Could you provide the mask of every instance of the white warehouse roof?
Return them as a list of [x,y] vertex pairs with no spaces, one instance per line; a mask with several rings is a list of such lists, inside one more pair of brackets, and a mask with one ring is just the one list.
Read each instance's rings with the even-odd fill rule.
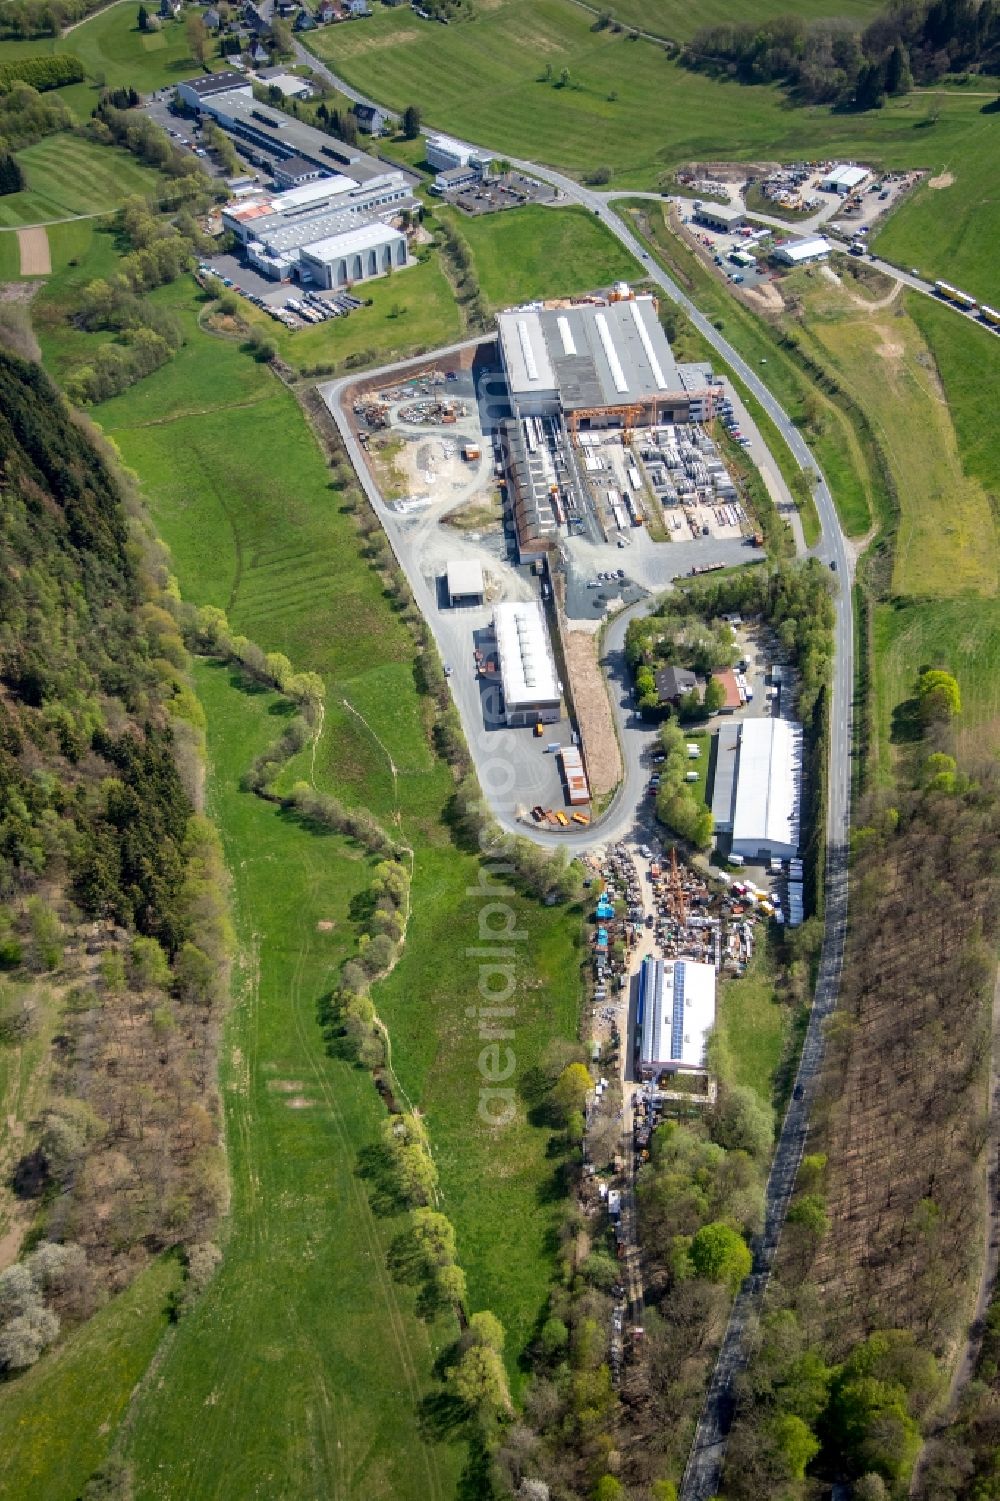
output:
[[777,248],[774,252],[775,257],[790,265],[796,265],[824,257],[829,254],[832,248],[830,242],[821,236],[788,243]]
[[791,721],[778,718],[750,719],[743,721],[741,728],[732,829],[732,850],[754,859],[762,850],[775,855],[794,855],[798,851],[800,835],[800,798],[803,736],[801,726]]
[[716,973],[713,965],[681,959],[671,961],[648,956],[643,962],[641,975],[642,1007],[641,1065],[653,1069],[672,1065],[697,1070],[705,1067],[707,1039],[715,1023],[716,1003]]
[[866,168],[855,165],[838,163],[822,178],[822,186],[845,192],[849,192],[866,181],[870,174]]
[[302,254],[309,259],[319,262],[326,262],[405,239],[401,232],[379,222],[365,225],[302,246]]
[[446,573],[448,594],[450,598],[470,596],[481,596],[484,591],[484,582],[482,566],[477,560],[452,560],[447,563]]
[[541,606],[537,601],[525,602],[501,602],[495,608],[494,623],[506,709],[510,710],[540,704],[555,704],[560,701],[561,693]]
[[269,208],[271,213],[286,215],[339,196],[356,188],[358,183],[341,173],[328,174],[299,186],[274,195],[270,199]]

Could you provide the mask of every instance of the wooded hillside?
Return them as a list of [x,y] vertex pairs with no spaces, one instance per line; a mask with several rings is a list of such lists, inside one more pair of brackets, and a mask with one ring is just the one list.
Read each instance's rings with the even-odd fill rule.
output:
[[81,1320],[160,1248],[205,1240],[227,1195],[215,1079],[216,1022],[225,992],[229,931],[224,870],[214,832],[196,810],[200,781],[198,706],[185,680],[186,654],[172,613],[163,559],[105,459],[40,369],[0,350],[0,1081],[19,1080],[19,1091],[6,1100],[8,1127],[0,1216],[4,1260],[30,1248],[28,1259],[0,1273],[0,1371],[27,1367],[58,1332],[60,1317]]

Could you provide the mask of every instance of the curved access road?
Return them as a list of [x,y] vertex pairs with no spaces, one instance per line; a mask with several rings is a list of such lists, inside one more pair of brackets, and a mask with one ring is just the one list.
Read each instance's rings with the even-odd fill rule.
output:
[[[815,994],[792,1097],[783,1121],[766,1190],[764,1229],[753,1246],[753,1270],[737,1294],[700,1417],[681,1489],[681,1501],[705,1501],[718,1494],[734,1407],[734,1378],[746,1364],[745,1331],[761,1310],[808,1130],[812,1098],[824,1051],[824,1025],[836,1005],[842,968],[847,914],[853,675],[852,556],[848,551],[828,484],[803,437],[764,382],[760,371],[751,367],[652,258],[606,197],[549,168],[527,160],[514,160],[514,166],[557,187],[567,200],[582,205],[595,215],[643,267],[647,275],[671,301],[680,306],[722,361],[737,375],[769,415],[799,466],[812,480],[822,533],[814,553],[836,573],[834,662],[830,698],[830,749],[828,783],[825,930]],[[637,786],[631,756],[627,756],[620,811],[600,833],[604,839],[632,825],[642,788]],[[624,707],[611,693],[620,730]],[[355,447],[351,456],[363,477],[366,472]],[[418,594],[422,609],[426,603],[427,585]],[[327,390],[342,390],[346,380]],[[379,516],[385,518],[385,508],[376,505]],[[337,402],[330,405],[337,418]]]

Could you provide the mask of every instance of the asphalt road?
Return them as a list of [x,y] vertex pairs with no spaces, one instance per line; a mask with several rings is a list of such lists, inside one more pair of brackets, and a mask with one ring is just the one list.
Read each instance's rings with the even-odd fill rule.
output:
[[[734,1407],[733,1379],[745,1364],[744,1333],[761,1308],[807,1135],[812,1098],[823,1055],[825,1023],[836,1004],[842,967],[847,912],[853,676],[852,557],[848,551],[827,482],[802,436],[762,379],[647,253],[608,199],[556,171],[522,159],[512,165],[555,185],[568,200],[586,206],[635,257],[664,294],[682,308],[711,347],[748,388],[771,418],[797,462],[813,481],[822,535],[813,553],[835,570],[836,584],[828,804],[825,931],[816,989],[792,1098],[781,1128],[766,1191],[764,1229],[754,1245],[753,1270],[737,1295],[701,1413],[680,1494],[682,1501],[706,1501],[718,1492]],[[620,645],[627,620],[622,615],[607,632],[607,651],[612,703],[622,737],[625,763],[623,785],[601,838],[619,837],[632,826],[643,794],[642,740],[632,735],[620,689]],[[361,479],[383,522],[387,514],[377,498],[335,397],[347,382],[341,380],[324,392]],[[428,589],[421,579],[417,598],[433,628],[433,609],[426,609]],[[397,543],[388,525],[389,543]]]

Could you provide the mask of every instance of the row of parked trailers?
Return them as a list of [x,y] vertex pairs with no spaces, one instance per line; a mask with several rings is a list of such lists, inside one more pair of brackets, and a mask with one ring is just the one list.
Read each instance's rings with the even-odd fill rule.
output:
[[[615,525],[619,531],[625,531],[630,523],[633,527],[642,525],[642,518],[636,497],[633,493],[625,492],[624,495],[615,488],[609,488],[607,496],[608,504]],[[630,474],[637,471],[629,470]]]
[[976,299],[943,281],[936,281],[934,287],[935,293],[941,298],[962,311],[972,314],[977,313],[983,323],[995,331],[1000,331],[1000,312],[985,304],[979,304]]

